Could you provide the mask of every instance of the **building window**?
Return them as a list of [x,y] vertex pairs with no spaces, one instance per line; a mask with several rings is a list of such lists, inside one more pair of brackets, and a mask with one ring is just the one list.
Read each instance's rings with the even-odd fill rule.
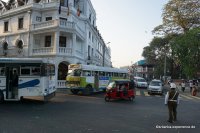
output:
[[5,23],[4,21],[4,32],[8,31],[8,24],[9,24],[7,20]]
[[52,20],[52,17],[46,17],[46,21],[48,21]]
[[90,55],[90,44],[88,47],[88,58]]
[[51,36],[45,36],[45,47],[50,47],[51,45]]
[[6,41],[3,45],[3,53],[5,57],[7,55],[8,45]]
[[89,32],[89,40],[91,37],[91,32]]
[[59,41],[59,47],[66,47],[66,41],[68,39],[64,36],[60,36]]
[[37,16],[36,17],[36,21],[41,22],[41,17]]
[[23,27],[23,18],[19,18],[18,21],[18,29],[22,29]]

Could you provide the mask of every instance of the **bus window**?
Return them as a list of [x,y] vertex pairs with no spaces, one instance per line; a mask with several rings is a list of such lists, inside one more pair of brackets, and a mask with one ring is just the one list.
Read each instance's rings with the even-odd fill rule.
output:
[[78,70],[74,70],[74,76],[81,76],[81,70],[77,69]]
[[55,75],[55,66],[53,65],[49,65],[49,74],[51,75]]
[[68,70],[68,75],[73,76],[73,70]]
[[4,76],[5,74],[5,68],[0,68],[0,76]]
[[83,76],[91,76],[91,71],[83,71]]
[[21,67],[21,75],[30,75],[30,68],[28,67]]
[[33,75],[40,75],[40,67],[33,67],[31,73]]

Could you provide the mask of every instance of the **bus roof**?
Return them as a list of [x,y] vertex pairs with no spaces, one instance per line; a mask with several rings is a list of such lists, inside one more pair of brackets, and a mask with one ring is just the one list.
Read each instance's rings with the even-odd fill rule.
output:
[[49,62],[47,60],[49,59],[39,58],[0,58],[0,63],[42,63]]
[[92,65],[76,64],[70,64],[69,68],[74,69],[79,69],[92,71],[96,71],[111,72],[124,73],[128,73],[128,70],[124,69],[115,68],[107,67],[98,66]]

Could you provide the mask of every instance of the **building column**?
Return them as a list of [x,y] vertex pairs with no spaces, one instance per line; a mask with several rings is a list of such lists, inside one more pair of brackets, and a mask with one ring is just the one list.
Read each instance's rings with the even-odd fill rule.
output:
[[[55,83],[56,89],[58,86],[58,65],[59,65],[57,61],[55,63]],[[55,57],[55,59],[56,59],[56,58]]]
[[73,33],[72,46],[72,56],[75,56],[76,48],[76,34]]
[[59,52],[59,43],[60,31],[56,31],[54,37],[54,50],[55,54],[58,54]]

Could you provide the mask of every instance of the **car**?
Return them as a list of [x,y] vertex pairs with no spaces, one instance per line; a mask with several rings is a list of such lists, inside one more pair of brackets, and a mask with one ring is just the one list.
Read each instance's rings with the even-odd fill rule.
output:
[[160,94],[162,95],[163,93],[163,84],[161,80],[153,79],[150,83],[147,90],[148,90],[148,94],[153,94],[151,93]]
[[147,88],[148,87],[148,83],[147,82],[144,78],[140,77],[134,77],[134,82],[136,87],[139,88]]

